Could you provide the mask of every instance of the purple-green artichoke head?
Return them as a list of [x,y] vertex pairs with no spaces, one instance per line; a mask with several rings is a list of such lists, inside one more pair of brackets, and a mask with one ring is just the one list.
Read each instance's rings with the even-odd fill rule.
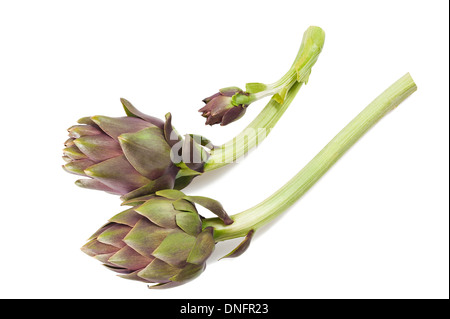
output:
[[218,93],[204,99],[203,101],[206,105],[199,110],[206,119],[206,125],[210,125],[219,124],[224,126],[241,118],[245,114],[248,104],[244,104],[243,101],[247,95],[244,91],[237,87],[227,87],[229,88],[220,89]]
[[[121,117],[93,116],[80,119],[78,123],[68,129],[70,138],[65,142],[65,146],[63,158],[67,163],[62,167],[67,171],[87,178],[76,181],[77,186],[92,189],[101,190],[122,196],[124,200],[153,193],[158,190],[178,187],[182,188],[188,184],[195,175],[202,172],[204,162],[207,155],[203,154],[190,163],[179,162],[174,165],[173,156],[181,155],[184,149],[190,148],[172,127],[170,112],[166,117],[166,122],[138,111],[131,103],[121,98],[127,116]],[[192,159],[183,157],[187,162]],[[193,143],[192,138],[188,138],[188,141]],[[180,168],[185,173],[180,175]],[[204,152],[203,148],[196,146]],[[194,174],[186,174],[187,171]],[[181,145],[177,148],[173,146]]]
[[213,235],[213,228],[209,227],[202,229],[202,217],[198,214],[195,203],[199,203],[213,211],[228,224],[233,223],[217,201],[208,198],[195,196],[187,196],[178,190],[160,190],[155,194],[142,197],[126,202],[131,208],[120,213],[112,218],[94,234],[82,248],[83,252],[99,260],[108,268],[118,273],[120,277],[148,283],[156,283],[150,288],[168,288],[183,284],[195,278],[203,272],[208,258],[214,250],[215,243]]

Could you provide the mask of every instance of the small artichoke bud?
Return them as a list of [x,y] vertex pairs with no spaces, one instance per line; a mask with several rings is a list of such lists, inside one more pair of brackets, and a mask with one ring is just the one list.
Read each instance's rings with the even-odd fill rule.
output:
[[201,115],[207,119],[205,124],[212,125],[220,123],[220,125],[224,126],[241,118],[245,113],[246,109],[250,103],[248,102],[248,94],[239,88],[237,87],[229,87],[219,90],[218,93],[204,99],[203,101],[206,105],[198,111],[203,113]]
[[[140,112],[128,101],[121,99],[127,116],[114,118],[105,116],[95,116],[82,118],[73,126],[68,129],[70,138],[65,142],[65,146],[63,159],[67,162],[63,167],[67,172],[88,178],[75,181],[78,186],[91,189],[101,190],[122,196],[124,200],[153,193],[159,190],[175,187],[180,166],[173,163],[171,155],[172,147],[178,143],[182,143],[182,139],[172,127],[170,112],[166,117],[166,122]],[[201,171],[204,163],[196,163],[195,168]]]
[[126,203],[135,206],[122,212],[110,219],[108,223],[91,236],[87,243],[81,248],[83,252],[99,260],[108,268],[118,273],[120,277],[148,283],[157,283],[149,288],[168,288],[183,284],[195,278],[203,272],[206,265],[206,261],[214,250],[215,244],[212,227],[202,228],[202,219],[196,210],[195,202],[205,202],[208,209],[214,206],[219,217],[231,220],[218,202],[201,196],[199,201],[194,197],[189,197],[179,191],[170,189],[157,192],[155,194],[135,199]]

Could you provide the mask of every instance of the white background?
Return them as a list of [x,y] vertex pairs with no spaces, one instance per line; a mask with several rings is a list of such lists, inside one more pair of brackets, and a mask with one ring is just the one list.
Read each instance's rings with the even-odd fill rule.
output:
[[[1,210],[0,298],[448,298],[449,278],[449,182],[448,178],[449,82],[448,1],[441,1],[157,1],[4,1],[0,1],[1,189]],[[143,111],[162,118],[167,111],[172,112],[174,125],[180,133],[200,133],[219,145],[241,131],[259,112],[268,100],[259,101],[251,106],[243,119],[226,127],[207,127],[197,111],[203,98],[226,86],[244,86],[246,82],[273,82],[286,72],[298,50],[303,33],[309,25],[321,26],[326,32],[325,47],[305,86],[265,142],[241,162],[202,176],[184,190],[187,194],[209,196],[221,201],[230,214],[238,213],[263,200],[290,179],[349,121],[387,87],[407,72],[415,79],[419,90],[374,127],[299,201],[280,218],[257,234],[248,251],[237,259],[215,261],[230,250],[238,241],[218,246],[205,272],[189,284],[169,290],[149,291],[145,284],[121,279],[79,250],[87,238],[110,217],[121,211],[119,198],[104,193],[80,189],[73,184],[77,177],[63,172],[61,155],[67,129],[80,117],[98,114],[120,117],[123,113],[119,99],[124,96]]]

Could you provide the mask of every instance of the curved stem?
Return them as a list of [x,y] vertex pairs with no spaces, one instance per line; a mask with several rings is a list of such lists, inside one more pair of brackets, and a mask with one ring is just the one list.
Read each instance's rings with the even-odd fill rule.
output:
[[303,195],[353,144],[377,122],[390,111],[400,104],[400,103],[418,89],[409,73],[397,81],[380,95],[359,114],[324,147],[298,174],[271,196],[259,204],[241,213],[231,216],[235,223],[225,227],[222,222],[216,218],[210,219],[205,219],[203,222],[204,227],[212,226],[215,230],[214,235],[216,241],[220,241],[245,236],[250,230],[254,230],[268,223],[282,213]]
[[242,96],[242,98],[248,98],[251,102],[269,95],[273,95],[273,97],[261,112],[243,131],[234,138],[221,146],[212,150],[209,158],[204,167],[204,171],[208,171],[216,169],[226,165],[245,155],[251,148],[255,147],[262,142],[286,110],[298,92],[302,84],[307,82],[312,67],[315,63],[323,47],[325,38],[324,32],[321,28],[312,26],[305,31],[299,51],[289,71],[275,83],[268,85],[260,83],[247,83],[247,92],[251,86],[253,90],[249,96]]
[[210,171],[219,168],[236,161],[236,159],[246,155],[251,148],[255,147],[265,139],[270,131],[275,125],[289,106],[303,84],[297,81],[289,91],[283,104],[279,104],[273,97],[260,114],[239,134],[234,138],[221,146],[212,150],[211,155],[205,165],[204,171]]

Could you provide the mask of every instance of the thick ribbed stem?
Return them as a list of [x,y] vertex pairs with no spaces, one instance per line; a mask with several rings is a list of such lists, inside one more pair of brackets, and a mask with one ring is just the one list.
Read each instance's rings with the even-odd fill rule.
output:
[[416,85],[411,77],[408,73],[396,82],[380,95],[359,114],[340,132],[292,179],[271,196],[259,204],[241,213],[231,216],[234,221],[233,225],[225,226],[218,218],[206,219],[203,223],[204,227],[212,226],[215,230],[214,235],[216,241],[220,241],[245,236],[251,229],[255,230],[271,221],[283,212],[302,196],[349,148],[377,122],[387,113],[397,106],[417,89]]

